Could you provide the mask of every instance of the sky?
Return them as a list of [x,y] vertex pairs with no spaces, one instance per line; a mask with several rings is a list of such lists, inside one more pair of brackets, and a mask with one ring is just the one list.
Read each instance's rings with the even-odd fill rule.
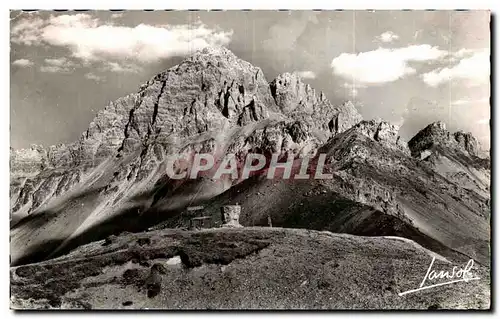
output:
[[11,148],[25,148],[33,144],[50,145],[75,141],[85,131],[95,115],[111,101],[138,90],[140,85],[158,73],[177,64],[192,53],[207,46],[225,46],[241,58],[261,68],[269,82],[283,72],[297,72],[318,91],[323,91],[333,104],[352,100],[365,119],[382,119],[401,126],[400,134],[408,140],[427,124],[439,120],[445,122],[450,131],[471,131],[485,150],[490,146],[490,79],[490,12],[484,11],[371,11],[109,11],[59,12],[49,11],[27,12],[11,11],[10,36],[11,45],[10,56],[11,99],[10,112]]

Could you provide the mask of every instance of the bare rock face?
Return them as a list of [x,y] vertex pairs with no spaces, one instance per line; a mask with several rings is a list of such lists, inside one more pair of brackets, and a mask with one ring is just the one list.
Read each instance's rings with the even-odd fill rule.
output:
[[478,143],[471,133],[467,133],[460,131],[453,134],[446,130],[446,126],[443,122],[440,121],[432,123],[419,132],[410,140],[408,144],[410,148],[412,156],[421,157],[420,154],[436,145],[440,145],[446,147],[459,150],[471,156],[478,156]]
[[418,133],[410,140],[409,145],[412,156],[416,157],[424,161],[429,165],[439,174],[453,181],[460,186],[478,193],[485,197],[489,197],[491,175],[489,158],[483,158],[479,157],[478,141],[471,134],[460,131],[452,134],[446,130],[445,124],[441,122],[436,122],[429,125]]
[[304,84],[296,73],[283,73],[270,83],[271,91],[278,107],[284,114],[295,119],[301,119],[317,130],[329,132],[331,134],[337,134],[345,131],[363,119],[351,102],[347,101],[338,106],[333,106],[326,98],[323,92],[317,95],[315,90],[308,84]]
[[297,74],[283,73],[270,83],[272,93],[277,105],[283,113],[290,113],[298,108],[301,111],[307,111],[312,112],[315,106],[316,106],[322,101],[317,96],[315,90],[308,84],[304,84]]
[[240,135],[232,142],[228,148],[228,153],[235,153],[243,162],[247,153],[258,153],[267,155],[276,154],[292,154],[297,157],[301,157],[307,155],[314,155],[318,147],[321,143],[311,132],[310,128],[304,123],[299,121],[278,121],[269,124],[261,128],[257,128],[248,135]]
[[27,175],[36,174],[40,172],[47,160],[47,151],[41,146],[37,145],[33,145],[28,149],[24,149],[18,150],[10,149],[10,168],[11,174],[21,175],[19,176]]
[[88,130],[82,136],[79,141],[82,151],[81,155],[87,159],[92,159],[97,164],[114,154],[123,144],[127,136],[128,125],[134,108],[140,100],[139,94],[131,94],[111,102],[103,110],[99,111],[97,115],[90,124]]
[[463,148],[465,150],[471,155],[477,156],[478,154],[478,143],[476,139],[470,132],[466,133],[462,131],[458,131],[453,134],[455,141],[458,143],[459,147]]
[[351,101],[347,101],[336,107],[338,110],[337,128],[336,131],[338,133],[344,132],[363,120],[362,116],[359,113],[354,105]]
[[173,134],[180,138],[184,138],[210,131],[221,130],[228,124],[243,126],[267,118],[269,110],[275,110],[269,87],[261,70],[247,62],[239,59],[230,51],[224,48],[217,49],[205,49],[195,54],[177,66],[159,74],[144,85],[140,92],[134,108],[130,110],[128,121],[124,128],[125,132],[124,151],[134,150],[138,145],[151,142],[156,139],[162,140]]
[[399,150],[408,155],[410,154],[407,144],[402,137],[398,135],[399,129],[398,125],[391,124],[385,121],[369,120],[371,121],[362,121],[358,124],[353,127],[353,129],[370,138],[382,144],[387,147]]
[[222,207],[221,206],[221,210],[223,223],[222,227],[242,227],[239,222],[239,218],[241,213],[241,206],[237,205],[226,205]]

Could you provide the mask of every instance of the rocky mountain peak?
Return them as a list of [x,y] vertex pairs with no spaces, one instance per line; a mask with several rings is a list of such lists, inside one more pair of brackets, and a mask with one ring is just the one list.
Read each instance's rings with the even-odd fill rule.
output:
[[360,133],[365,136],[378,142],[389,148],[398,149],[404,153],[409,154],[409,152],[407,144],[402,137],[398,135],[400,127],[390,123],[386,121],[378,120],[371,120],[367,121],[361,121],[351,129]]
[[336,106],[332,105],[323,92],[318,93],[308,84],[303,83],[301,77],[296,73],[285,73],[280,75],[269,84],[273,98],[280,111],[285,115],[295,119],[304,121],[316,129],[334,134],[340,133],[350,128],[363,119],[356,109],[352,102],[348,101]]
[[236,70],[241,69],[251,69],[256,72],[258,68],[254,66],[250,63],[237,57],[233,52],[228,49],[224,47],[207,47],[197,51],[193,54],[185,59],[180,65],[184,64],[189,65],[196,64],[200,66],[211,68],[215,67],[222,69],[227,68],[231,69],[235,68]]
[[210,47],[206,47],[201,50],[197,51],[193,56],[194,57],[210,56],[217,57],[221,57],[229,59],[238,59],[236,55],[230,50],[225,47],[221,46],[212,46]]
[[458,145],[469,153],[469,154],[477,156],[479,148],[477,139],[470,132],[458,131],[453,134],[453,136]]
[[200,50],[177,65],[157,75],[141,86],[140,92],[114,102],[96,117],[89,129],[86,139],[95,144],[93,140],[103,144],[110,140],[112,145],[102,145],[98,147],[105,153],[116,150],[128,152],[152,143],[165,141],[172,135],[182,138],[190,137],[210,131],[217,131],[229,126],[242,126],[267,118],[270,112],[277,111],[268,83],[261,69],[237,57],[228,49],[221,47]]
[[27,174],[31,174],[39,172],[47,158],[47,153],[43,146],[39,145],[31,145],[30,148],[17,150],[11,148],[10,153],[10,166],[11,174],[19,174],[23,175]]
[[298,108],[303,111],[313,112],[314,106],[321,102],[321,97],[316,96],[316,91],[308,84],[303,83],[300,76],[296,73],[283,73],[273,80],[270,84],[271,91],[276,103],[282,112],[286,114],[292,112]]
[[[128,95],[112,102],[99,112],[79,140],[72,143],[19,152],[11,151],[12,172],[19,171],[18,176],[37,176],[32,180],[20,180],[12,190],[13,212],[22,209],[31,212],[53,195],[61,195],[93,171],[112,162],[123,163],[112,175],[112,181],[105,181],[108,185],[114,183],[115,190],[127,184],[137,183],[148,177],[156,181],[162,173],[155,175],[156,170],[163,162],[167,154],[198,152],[227,152],[243,153],[256,150],[300,154],[314,153],[317,147],[334,135],[343,132],[362,120],[354,105],[348,102],[335,106],[330,103],[323,92],[318,93],[309,85],[303,83],[297,73],[286,73],[279,76],[269,84],[261,69],[239,58],[226,48],[217,47],[200,50],[177,65],[156,75],[141,86],[139,92]],[[53,169],[65,170],[64,174],[45,177],[39,174]]]
[[470,132],[468,133],[461,131],[456,132],[452,134],[446,128],[445,123],[439,121],[430,124],[419,132],[409,141],[408,145],[411,151],[412,156],[420,156],[423,152],[427,151],[436,145],[444,146],[459,150],[473,156],[478,156],[478,143],[475,137]]

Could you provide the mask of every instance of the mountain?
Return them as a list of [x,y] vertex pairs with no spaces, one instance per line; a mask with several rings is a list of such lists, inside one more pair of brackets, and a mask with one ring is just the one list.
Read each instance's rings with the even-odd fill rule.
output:
[[[334,106],[322,92],[316,92],[295,73],[284,73],[268,83],[260,69],[241,59],[225,48],[208,48],[196,53],[179,64],[158,74],[140,87],[139,92],[119,99],[101,110],[77,142],[48,147],[34,146],[26,150],[11,150],[11,266],[15,285],[16,305],[22,305],[29,296],[29,287],[43,290],[42,278],[47,278],[62,265],[79,273],[75,260],[84,261],[85,267],[96,268],[96,274],[84,272],[68,290],[54,292],[40,305],[69,302],[66,294],[83,285],[86,276],[94,276],[105,267],[121,267],[135,258],[108,261],[110,254],[131,250],[133,245],[103,247],[98,241],[111,238],[121,243],[136,239],[128,232],[139,233],[151,243],[161,233],[170,234],[173,230],[163,228],[182,228],[186,221],[183,212],[187,206],[201,205],[216,225],[221,225],[220,206],[237,203],[242,209],[240,223],[252,234],[228,248],[233,236],[246,236],[240,231],[209,230],[192,233],[177,229],[174,233],[188,241],[216,232],[224,251],[247,261],[247,252],[240,252],[236,247],[258,246],[263,237],[283,255],[293,247],[297,247],[297,259],[320,258],[322,249],[330,257],[341,251],[381,258],[385,264],[404,250],[407,264],[436,254],[448,263],[466,262],[472,258],[485,270],[490,265],[490,160],[478,156],[476,139],[469,133],[459,132],[452,134],[439,122],[430,124],[407,143],[398,135],[399,127],[383,121],[364,120],[350,101]],[[195,179],[173,179],[167,173],[169,160],[174,154],[185,162],[175,162],[174,171],[192,165],[194,154],[212,153],[218,166],[226,154],[234,154],[238,169],[242,167],[247,154],[258,153],[270,158],[272,154],[280,154],[281,161],[290,156],[294,159],[292,179],[266,178],[269,165],[247,179],[213,178],[203,175]],[[331,179],[295,179],[302,159],[311,157],[311,163],[318,163],[321,154],[326,155],[324,172],[332,175]],[[323,240],[320,245],[340,245],[345,240],[352,242],[344,250],[322,248],[310,255],[305,244],[298,242],[322,231],[351,234]],[[285,242],[268,239],[272,232],[295,235]],[[256,267],[254,276],[261,276],[263,271],[253,258],[243,269]],[[191,303],[193,307],[217,307],[218,303]],[[348,268],[357,262],[367,262],[365,256],[344,263]],[[284,230],[268,230],[268,221]],[[189,246],[190,253],[201,254],[202,249]],[[394,236],[405,242],[394,249]],[[283,265],[285,259],[275,258],[270,263]],[[310,266],[298,265],[296,271],[305,272]],[[213,263],[224,264],[225,257],[218,256]],[[293,231],[288,228],[303,228],[316,231]],[[90,306],[102,305],[102,301],[92,300]],[[181,252],[184,266],[191,264]],[[364,301],[373,307],[379,301]],[[312,176],[315,170],[311,165],[307,171]],[[48,296],[32,295],[35,300]],[[65,286],[70,277],[61,278]],[[411,257],[418,245],[419,254]],[[303,307],[313,307],[309,300]],[[24,269],[30,274],[18,275]],[[349,280],[341,285],[353,285]],[[265,305],[276,307],[271,301]],[[415,304],[399,305],[404,308]]]
[[[178,65],[159,74],[142,86],[139,92],[117,100],[98,113],[86,132],[74,144],[53,146],[49,148],[33,147],[29,150],[11,151],[11,226],[12,263],[33,254],[46,255],[95,224],[122,214],[147,210],[159,200],[152,195],[139,201],[131,200],[148,190],[162,188],[166,176],[165,159],[172,154],[186,155],[199,152],[209,152],[221,156],[229,151],[237,153],[242,157],[248,152],[287,153],[304,155],[312,153],[330,137],[343,131],[362,119],[350,102],[334,107],[322,93],[318,94],[308,85],[303,84],[297,74],[284,74],[269,84],[260,69],[238,58],[226,48],[208,48],[195,54]],[[202,186],[175,186],[179,193],[172,194],[169,209],[179,209],[188,204],[196,194],[197,200],[210,198],[223,192],[231,186],[231,181],[201,181]]]

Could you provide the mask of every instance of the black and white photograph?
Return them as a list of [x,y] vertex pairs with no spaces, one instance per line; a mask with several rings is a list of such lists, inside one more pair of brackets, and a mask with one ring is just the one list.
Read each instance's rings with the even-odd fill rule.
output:
[[491,37],[492,11],[482,10],[9,10],[10,180],[9,242],[10,250],[10,309],[17,310],[420,310],[492,310],[492,291],[491,116]]

